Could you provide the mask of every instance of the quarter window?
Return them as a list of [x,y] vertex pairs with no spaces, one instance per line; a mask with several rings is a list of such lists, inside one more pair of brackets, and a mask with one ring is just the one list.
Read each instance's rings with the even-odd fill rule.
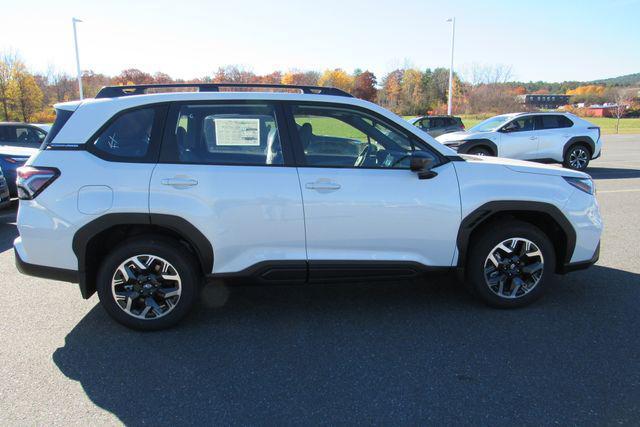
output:
[[307,166],[387,168],[405,169],[409,167],[411,154],[415,151],[423,151],[433,157],[434,163],[438,158],[425,147],[372,116],[346,109],[319,107],[297,106],[292,109],[295,123]]
[[153,108],[147,108],[138,110],[126,112],[118,117],[97,137],[93,143],[94,147],[99,151],[118,158],[129,159],[143,158],[147,154],[149,147],[153,125],[155,112]]
[[175,142],[175,152],[170,157],[182,163],[257,165],[280,165],[284,163],[274,108],[270,106],[197,105],[185,105],[180,107],[170,136]]

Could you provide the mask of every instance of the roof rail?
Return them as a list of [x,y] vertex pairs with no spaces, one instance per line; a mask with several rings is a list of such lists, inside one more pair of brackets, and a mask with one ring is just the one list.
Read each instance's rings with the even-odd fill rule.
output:
[[271,89],[294,89],[299,90],[305,94],[331,95],[335,96],[354,97],[350,94],[340,89],[332,87],[299,85],[267,84],[222,83],[173,83],[169,84],[152,84],[138,85],[116,86],[104,86],[94,98],[109,98],[145,94],[148,89],[177,88],[198,88],[198,92],[219,92],[221,88],[248,88]]

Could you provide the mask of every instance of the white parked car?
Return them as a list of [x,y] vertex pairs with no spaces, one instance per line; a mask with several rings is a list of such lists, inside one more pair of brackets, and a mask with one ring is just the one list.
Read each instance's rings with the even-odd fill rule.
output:
[[391,112],[332,88],[294,86],[303,93],[218,92],[225,84],[202,84],[199,92],[145,93],[149,86],[106,87],[94,99],[58,104],[56,120],[42,148],[19,171],[18,182],[20,201],[17,223],[20,235],[14,245],[17,266],[23,273],[78,283],[84,299],[97,292],[103,306],[114,319],[134,329],[160,329],[174,324],[189,311],[205,278],[215,278],[230,281],[291,284],[412,277],[435,270],[456,270],[474,292],[490,305],[513,308],[531,303],[552,284],[552,275],[590,266],[597,260],[602,226],[592,180],[584,173],[516,160],[459,155]]
[[600,138],[600,128],[570,113],[516,113],[496,116],[488,119],[465,131],[445,134],[436,138],[440,142],[461,153],[489,156],[495,156],[534,161],[561,163],[567,168],[584,171],[591,160],[598,158],[601,154],[602,144]]

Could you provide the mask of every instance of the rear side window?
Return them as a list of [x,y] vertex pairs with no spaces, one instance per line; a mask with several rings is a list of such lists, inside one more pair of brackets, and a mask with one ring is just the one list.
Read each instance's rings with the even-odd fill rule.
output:
[[284,161],[274,107],[265,105],[198,105],[181,105],[174,117],[169,136],[165,130],[166,145],[163,143],[162,161],[169,162],[205,164],[251,165],[258,166],[283,165]]
[[557,115],[543,115],[537,117],[537,129],[548,129],[565,128],[573,126],[573,122],[565,116]]
[[111,157],[127,159],[137,159],[145,157],[149,149],[154,120],[155,112],[154,108],[146,108],[137,110],[126,112],[118,117],[99,134],[92,143],[95,149]]
[[15,126],[0,126],[0,142],[15,142],[17,141],[16,130]]
[[56,109],[56,117],[54,122],[49,132],[46,136],[41,146],[41,150],[42,149],[46,148],[60,131],[67,122],[74,112],[72,111],[61,109]]

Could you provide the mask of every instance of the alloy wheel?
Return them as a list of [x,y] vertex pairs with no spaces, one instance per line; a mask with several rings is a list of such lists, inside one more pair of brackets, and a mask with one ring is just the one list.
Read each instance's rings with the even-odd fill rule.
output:
[[542,277],[544,269],[544,259],[541,251],[535,243],[525,238],[509,238],[496,245],[489,253],[484,264],[484,276],[486,284],[493,293],[502,298],[511,299],[519,298],[531,292],[538,284]]
[[132,317],[140,319],[156,319],[164,316],[171,312],[178,303],[182,290],[182,284],[180,276],[175,267],[163,258],[154,255],[140,254],[129,258],[119,265],[112,277],[111,287],[113,297],[120,309]]
[[574,169],[583,169],[586,167],[588,160],[588,155],[587,150],[581,147],[577,147],[570,152],[569,159],[569,165]]

